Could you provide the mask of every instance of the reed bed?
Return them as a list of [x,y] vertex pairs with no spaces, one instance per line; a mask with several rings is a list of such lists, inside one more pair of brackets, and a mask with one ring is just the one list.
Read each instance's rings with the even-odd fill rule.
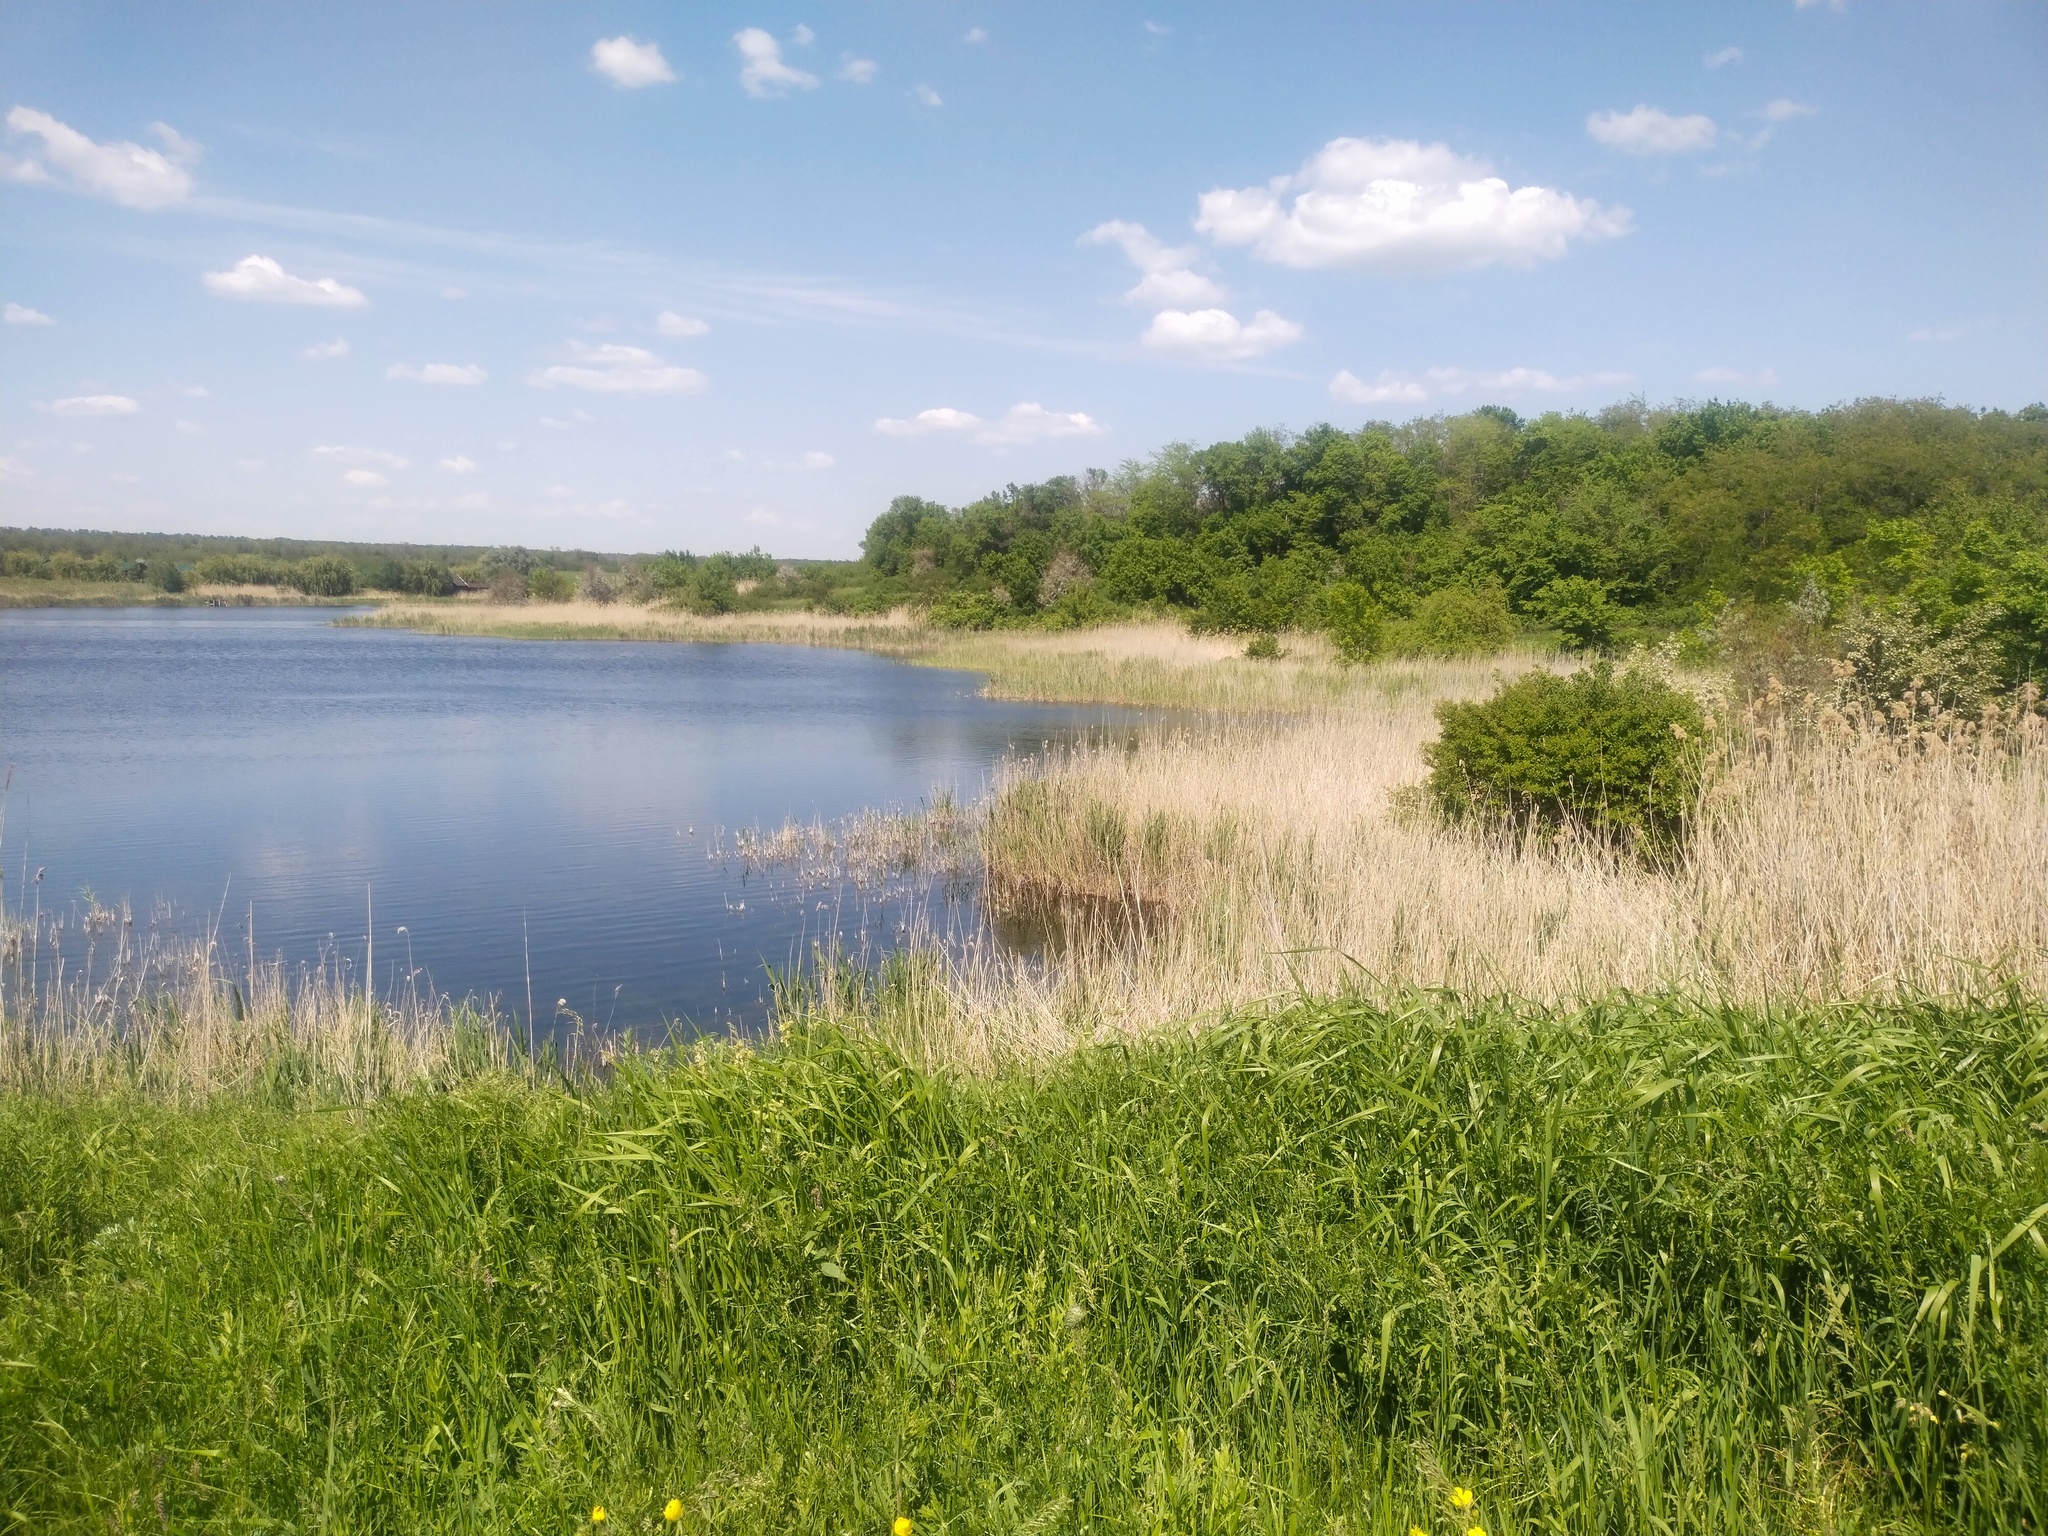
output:
[[935,944],[879,990],[829,975],[809,1003],[848,1023],[861,1014],[922,1060],[980,1070],[1069,1050],[1077,1040],[1190,1028],[1301,996],[1391,996],[1416,987],[1571,1004],[1618,992],[1680,992],[1713,1004],[1770,1006],[1835,999],[1976,995],[2004,984],[2048,992],[2048,759],[2041,715],[2030,710],[1979,725],[1755,712],[1727,722],[1689,852],[1674,868],[1651,868],[1586,839],[1442,825],[1416,796],[1435,699],[1478,687],[1478,671],[1441,669],[1432,690],[1387,693],[1380,707],[1184,723],[1120,744],[1088,743],[1006,767],[985,808],[982,842],[990,908],[1048,936],[1040,954]]
[[183,937],[162,921],[138,924],[131,910],[90,903],[62,916],[0,917],[0,1095],[136,1094],[174,1104],[199,1104],[218,1096],[283,1104],[365,1104],[386,1095],[513,1063],[516,1045],[494,1010],[469,1001],[457,1004],[422,989],[413,973],[384,995],[373,994],[338,954],[318,966],[290,969],[279,960],[237,956],[210,935]]

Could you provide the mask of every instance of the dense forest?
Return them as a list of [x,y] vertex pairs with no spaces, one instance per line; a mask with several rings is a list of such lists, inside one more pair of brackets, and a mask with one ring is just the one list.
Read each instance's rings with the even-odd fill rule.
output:
[[1548,414],[1527,422],[1501,406],[1348,432],[1324,424],[1297,435],[1264,429],[1201,449],[1175,444],[1145,463],[1010,488],[958,510],[902,496],[867,531],[863,558],[877,580],[867,599],[927,602],[938,621],[972,627],[1083,624],[1141,604],[1183,613],[1197,628],[1253,634],[1324,628],[1350,653],[1472,648],[1536,630],[1583,649],[1678,635],[1700,644],[1742,615],[1784,613],[1817,628],[1857,618],[1912,646],[1943,648],[2007,681],[2048,673],[2048,408],[1979,412],[1928,401],[1869,400],[1813,413],[1720,402],[1658,411],[1629,401],[1592,415]]

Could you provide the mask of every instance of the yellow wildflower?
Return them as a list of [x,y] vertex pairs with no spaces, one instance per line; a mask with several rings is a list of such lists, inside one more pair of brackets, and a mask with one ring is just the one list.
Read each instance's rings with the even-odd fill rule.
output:
[[1460,1510],[1469,1509],[1475,1503],[1475,1495],[1471,1489],[1461,1486],[1454,1486],[1450,1496],[1450,1502],[1453,1507]]
[[675,1523],[681,1520],[683,1512],[682,1500],[672,1497],[666,1503],[663,1509],[663,1517],[666,1522]]
[[600,1524],[606,1521],[608,1517],[606,1509],[602,1504],[594,1505],[589,1516],[592,1524]]
[[897,1516],[892,1525],[892,1536],[913,1536],[913,1522],[906,1516]]
[[1465,1536],[1487,1536],[1484,1526],[1474,1525],[1467,1529]]
[[1428,1536],[1428,1532],[1423,1527],[1412,1525],[1409,1529],[1408,1536]]

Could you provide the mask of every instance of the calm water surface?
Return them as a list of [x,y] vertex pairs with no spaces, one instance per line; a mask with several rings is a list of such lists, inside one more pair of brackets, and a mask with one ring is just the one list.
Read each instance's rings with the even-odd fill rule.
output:
[[[140,922],[163,903],[188,930],[218,919],[223,941],[242,951],[252,922],[257,955],[360,964],[373,920],[380,987],[416,966],[444,993],[494,995],[523,1015],[528,961],[542,1025],[559,997],[590,1020],[644,1026],[677,1018],[704,1028],[759,1021],[768,1001],[764,962],[782,966],[831,934],[872,947],[893,937],[905,913],[846,892],[755,881],[709,855],[716,830],[838,818],[866,807],[915,808],[940,786],[974,798],[1005,754],[1132,722],[1127,713],[985,701],[976,675],[914,668],[860,653],[764,646],[462,640],[332,626],[332,610],[13,610],[0,615],[0,764],[13,767],[0,854],[8,903],[19,905],[38,866],[45,914],[85,898],[130,903]],[[972,896],[935,915],[941,925],[973,926]]]

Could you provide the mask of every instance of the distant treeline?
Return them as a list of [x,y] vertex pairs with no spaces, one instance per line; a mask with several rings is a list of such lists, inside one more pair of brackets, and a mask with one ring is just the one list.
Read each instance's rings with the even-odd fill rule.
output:
[[1139,605],[1181,612],[1198,628],[1251,634],[1325,628],[1350,652],[1471,648],[1537,630],[1587,649],[1680,632],[1698,638],[1742,611],[1793,611],[1814,627],[1860,615],[1912,626],[1908,644],[1960,646],[2007,678],[2042,675],[2048,660],[2048,408],[1978,412],[1933,402],[1873,399],[1815,413],[1719,402],[1659,410],[1631,400],[1591,416],[1550,413],[1528,422],[1501,406],[1348,432],[1326,424],[1297,435],[1265,430],[1203,448],[1174,444],[1144,463],[1010,488],[959,509],[901,496],[870,526],[862,549],[874,579],[866,600],[927,602],[938,621],[971,627],[1084,624]]

